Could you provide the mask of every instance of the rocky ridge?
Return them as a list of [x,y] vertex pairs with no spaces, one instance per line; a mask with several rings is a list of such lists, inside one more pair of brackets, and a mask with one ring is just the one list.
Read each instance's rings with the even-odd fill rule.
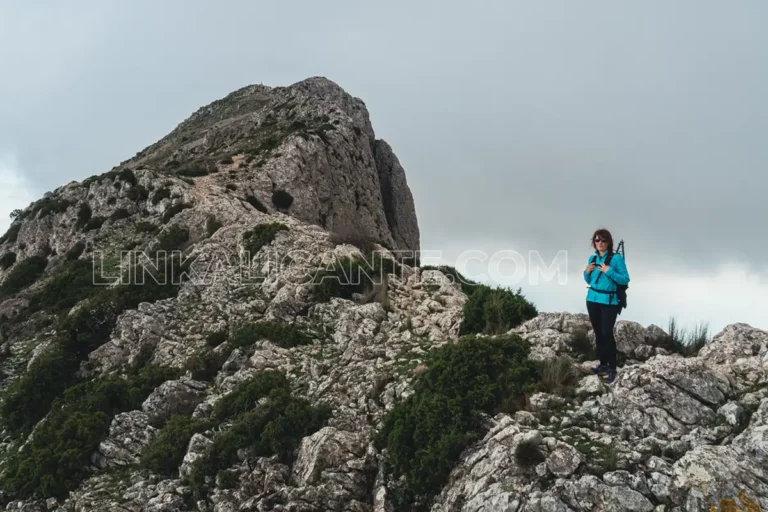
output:
[[[318,301],[306,276],[348,256],[362,256],[369,245],[394,258],[388,249],[418,249],[418,230],[404,174],[389,146],[375,139],[363,104],[324,79],[311,79],[287,88],[247,87],[199,111],[168,136],[106,175],[63,187],[22,212],[0,247],[0,255],[14,253],[14,262],[0,271],[0,287],[13,280],[16,266],[42,253],[48,260],[33,284],[0,296],[3,388],[24,375],[56,345],[56,316],[35,307],[40,293],[67,261],[90,261],[91,255],[129,247],[147,250],[162,247],[167,233],[187,233],[174,244],[192,263],[193,278],[180,285],[176,294],[121,311],[103,343],[88,352],[77,369],[80,381],[95,381],[148,364],[179,369],[181,375],[157,385],[135,408],[115,414],[103,439],[89,456],[89,474],[68,496],[19,498],[2,491],[7,510],[246,511],[394,511],[386,454],[374,448],[373,437],[387,412],[410,395],[428,351],[458,341],[466,295],[445,273],[404,264],[389,279],[385,300],[372,301],[360,296]],[[624,365],[610,388],[586,371],[592,363],[580,355],[579,337],[593,338],[586,315],[545,312],[509,331],[531,343],[531,358],[541,362],[569,356],[581,368],[572,395],[534,393],[523,410],[486,417],[486,435],[463,452],[431,511],[699,511],[731,503],[768,507],[768,333],[745,324],[730,324],[693,358],[669,352],[662,329],[624,320],[617,324],[617,341]],[[240,384],[269,369],[285,373],[293,393],[333,412],[323,427],[302,438],[289,463],[276,456],[245,456],[217,476],[210,492],[199,496],[188,481],[227,423],[192,434],[173,476],[155,474],[140,466],[141,456],[159,435],[162,422],[177,414],[206,422],[215,416],[217,405]],[[231,337],[211,347],[211,334],[233,331],[255,321],[297,326],[309,333],[310,343],[286,347],[262,335],[247,345],[235,346]],[[251,246],[249,231],[276,224],[282,225],[269,242],[242,261]],[[210,378],[196,377],[189,364],[199,354],[223,359]],[[0,468],[26,440],[4,432]],[[99,309],[87,300],[77,307]]]

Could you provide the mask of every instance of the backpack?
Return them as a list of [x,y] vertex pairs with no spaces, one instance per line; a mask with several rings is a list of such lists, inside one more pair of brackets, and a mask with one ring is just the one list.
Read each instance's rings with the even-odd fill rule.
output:
[[[606,275],[607,278],[611,280],[615,284],[617,289],[616,292],[610,292],[610,296],[616,295],[618,300],[619,310],[619,316],[623,309],[627,307],[627,293],[628,285],[619,285],[608,276]],[[618,253],[625,257],[624,250],[624,242],[622,238],[615,252],[609,253],[604,263],[609,266],[614,253]],[[603,274],[602,271],[595,282],[596,284]],[[596,262],[596,256],[593,256],[592,263]]]

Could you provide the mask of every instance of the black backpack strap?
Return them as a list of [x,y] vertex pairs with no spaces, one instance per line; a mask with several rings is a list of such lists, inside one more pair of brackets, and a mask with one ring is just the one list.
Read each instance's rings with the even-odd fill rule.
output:
[[[601,290],[596,290],[595,288],[591,288],[594,290],[603,293],[607,293],[611,296],[609,298],[609,303],[612,302],[613,298],[617,293],[616,291],[609,292]],[[614,253],[612,250],[607,256],[603,264],[609,265]],[[603,272],[600,272],[596,280],[595,279],[595,284],[597,284],[600,278],[603,274]],[[606,275],[606,277],[612,281],[616,285],[615,281]]]

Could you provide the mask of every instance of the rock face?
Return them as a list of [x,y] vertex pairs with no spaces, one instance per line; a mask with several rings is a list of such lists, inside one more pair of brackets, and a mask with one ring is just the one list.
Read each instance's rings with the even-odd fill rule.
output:
[[[2,388],[6,390],[67,341],[68,320],[100,333],[72,370],[72,384],[110,382],[108,404],[133,403],[87,424],[100,433],[85,457],[86,475],[70,493],[21,496],[0,488],[0,502],[9,511],[307,511],[396,512],[399,507],[386,453],[372,442],[387,412],[414,393],[413,381],[429,371],[428,351],[458,340],[466,295],[440,271],[398,264],[377,293],[319,299],[308,277],[332,263],[379,248],[382,258],[394,260],[398,249],[419,249],[419,232],[403,169],[388,144],[375,139],[364,105],[327,80],[314,78],[283,88],[248,86],[198,111],[169,135],[106,175],[65,186],[22,211],[0,246],[0,285],[0,317]],[[462,454],[430,508],[433,512],[700,511],[732,502],[768,507],[768,333],[744,324],[729,325],[693,358],[673,353],[663,329],[623,320],[616,327],[623,365],[613,386],[589,374],[591,329],[587,315],[544,313],[510,331],[531,343],[530,357],[542,363],[570,357],[577,372],[571,393],[531,392],[524,410],[484,417],[485,431]],[[221,402],[242,384],[270,370],[283,373],[295,397],[331,411],[326,423],[298,438],[290,454],[259,455],[236,448],[225,469],[199,478],[195,469],[211,454],[219,457],[238,430],[231,418],[221,419]],[[120,276],[128,266],[116,251],[128,247],[150,253],[161,248],[181,250],[189,276],[170,295],[138,301],[107,320],[117,303],[80,297],[64,305],[75,284],[66,274],[96,259],[99,278]],[[165,438],[173,465],[162,471],[141,466],[142,456],[170,419],[181,416],[176,437]],[[15,450],[45,434],[50,414],[28,432],[5,432],[0,447],[0,480]],[[308,343],[293,343],[264,330],[236,340],[232,335],[251,323],[287,326],[304,332]],[[175,376],[147,387],[139,369],[151,366],[177,369]],[[243,405],[251,414],[269,410],[271,395]],[[16,270],[26,265],[34,278],[19,288]],[[265,437],[297,427],[289,422],[272,427]],[[66,432],[73,438],[87,434],[74,422]],[[120,378],[139,384],[121,392]]]
[[287,87],[248,86],[199,110],[164,139],[151,146],[127,164],[129,168],[182,169],[188,165],[215,165],[219,173],[205,182],[205,189],[215,189],[238,186],[228,194],[235,200],[250,203],[271,213],[280,211],[343,236],[370,237],[393,249],[417,251],[419,247],[419,231],[413,199],[403,169],[389,145],[384,141],[376,139],[365,104],[327,79],[314,77]]

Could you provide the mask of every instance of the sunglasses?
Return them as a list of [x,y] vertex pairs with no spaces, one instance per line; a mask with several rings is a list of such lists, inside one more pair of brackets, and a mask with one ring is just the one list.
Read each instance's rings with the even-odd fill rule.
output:
[[597,243],[607,243],[607,240],[606,240],[596,237],[595,239],[594,237],[594,242]]

